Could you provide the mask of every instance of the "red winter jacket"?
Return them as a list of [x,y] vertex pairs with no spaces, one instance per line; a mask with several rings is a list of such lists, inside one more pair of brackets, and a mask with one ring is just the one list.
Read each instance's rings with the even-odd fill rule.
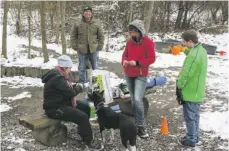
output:
[[135,77],[144,76],[148,76],[148,71],[150,64],[154,63],[155,61],[155,56],[154,43],[149,37],[145,36],[139,41],[141,42],[137,43],[131,40],[131,39],[127,41],[126,46],[122,55],[122,65],[124,60],[131,61],[131,60],[140,62],[139,63],[139,66],[131,66],[123,67],[124,69],[125,74],[129,77]]

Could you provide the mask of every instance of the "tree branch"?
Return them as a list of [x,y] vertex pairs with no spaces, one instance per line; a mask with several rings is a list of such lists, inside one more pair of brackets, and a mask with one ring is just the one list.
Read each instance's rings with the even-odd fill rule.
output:
[[207,2],[206,0],[203,4],[196,9],[189,19],[188,23],[190,24],[190,22],[194,15],[197,11],[199,9],[203,7]]

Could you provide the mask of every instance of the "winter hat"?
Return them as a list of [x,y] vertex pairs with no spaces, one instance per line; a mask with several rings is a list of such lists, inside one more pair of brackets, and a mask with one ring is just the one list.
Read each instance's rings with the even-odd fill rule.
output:
[[66,55],[60,55],[62,56],[58,57],[58,66],[62,67],[66,67],[71,68],[73,65],[73,63],[70,57]]
[[129,24],[129,27],[133,26],[137,28],[140,32],[142,36],[145,35],[145,30],[143,21],[139,20],[135,20]]
[[86,12],[84,11],[90,10],[92,13],[92,7],[91,6],[87,6],[83,8],[83,12]]

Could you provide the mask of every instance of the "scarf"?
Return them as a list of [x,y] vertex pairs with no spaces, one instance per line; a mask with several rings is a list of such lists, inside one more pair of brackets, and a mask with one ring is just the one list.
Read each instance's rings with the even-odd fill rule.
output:
[[72,90],[73,88],[70,76],[69,75],[65,73],[64,69],[61,67],[57,66],[56,69],[56,70],[60,72],[60,74],[64,76],[67,82],[68,85]]

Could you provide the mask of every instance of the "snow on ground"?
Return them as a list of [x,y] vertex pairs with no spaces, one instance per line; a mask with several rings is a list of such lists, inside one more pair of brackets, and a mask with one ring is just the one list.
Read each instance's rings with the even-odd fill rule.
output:
[[5,112],[10,110],[11,109],[13,108],[6,104],[1,104],[0,107],[0,112]]
[[42,83],[40,78],[35,78],[20,76],[15,76],[13,77],[7,77],[1,78],[1,85],[6,85],[10,87],[11,88],[16,88],[31,87],[43,87],[43,83]]
[[201,114],[200,119],[200,128],[206,131],[212,131],[216,132],[217,135],[224,139],[228,139],[229,137],[228,127],[229,123],[229,116],[228,111],[224,112],[205,112]]
[[13,97],[4,98],[4,99],[8,99],[8,102],[10,102],[24,98],[31,98],[32,94],[31,96],[30,92],[24,91],[26,92],[23,92]]
[[[210,100],[205,100],[203,112],[201,113],[201,117],[200,128],[206,131],[212,130],[218,135],[224,138],[228,139],[228,104],[220,98],[228,98],[228,55],[222,56],[212,56],[208,55],[208,65],[207,88],[211,95],[212,96],[206,96]],[[8,54],[9,58],[8,60],[1,58],[1,65],[12,66],[16,65],[19,66],[29,66],[45,68],[49,69],[55,67],[57,63],[56,58],[50,57],[50,61],[47,63],[43,63],[43,58],[38,57],[31,59],[26,58],[25,48],[22,48],[22,45],[28,45],[27,39],[18,37],[14,35],[8,35]],[[185,58],[185,55],[181,53],[181,55],[175,56],[168,54],[156,53],[157,57],[156,61],[151,67],[151,71],[155,68],[166,68],[166,73],[170,75],[168,81],[175,81],[177,76],[180,73],[170,68],[173,67],[181,67]],[[13,88],[32,87],[36,86],[40,87],[44,86],[39,78],[32,78],[20,76],[16,76],[14,77],[5,77],[1,78],[1,85],[7,85]],[[122,53],[122,49],[125,44],[123,36],[111,40],[109,44],[113,46],[109,52],[102,51],[99,55],[101,59],[106,60],[112,62],[120,62]],[[217,51],[222,50],[228,52],[228,33],[219,35],[199,34],[201,42],[212,44],[217,46]],[[115,74],[111,72],[110,74],[111,78],[111,85],[114,85],[118,83],[122,82],[123,79],[119,79]],[[55,50],[57,53],[61,53],[61,45],[51,44],[47,44],[47,48]],[[172,33],[165,35],[164,39],[170,38],[180,40],[180,33]],[[1,104],[0,108],[0,112],[5,112],[12,108],[5,104]],[[156,41],[162,41],[158,33],[149,35]],[[41,41],[33,39],[32,41],[32,45],[37,47],[41,47]],[[218,112],[214,111],[211,106],[213,105],[219,105]],[[71,48],[66,51],[70,54],[76,53]],[[75,65],[73,70],[77,70],[77,65]],[[1,27],[0,34],[1,36],[2,29],[2,25]],[[14,98],[12,96],[11,100]],[[31,52],[38,53],[33,51]],[[2,41],[0,37],[0,41]]]

